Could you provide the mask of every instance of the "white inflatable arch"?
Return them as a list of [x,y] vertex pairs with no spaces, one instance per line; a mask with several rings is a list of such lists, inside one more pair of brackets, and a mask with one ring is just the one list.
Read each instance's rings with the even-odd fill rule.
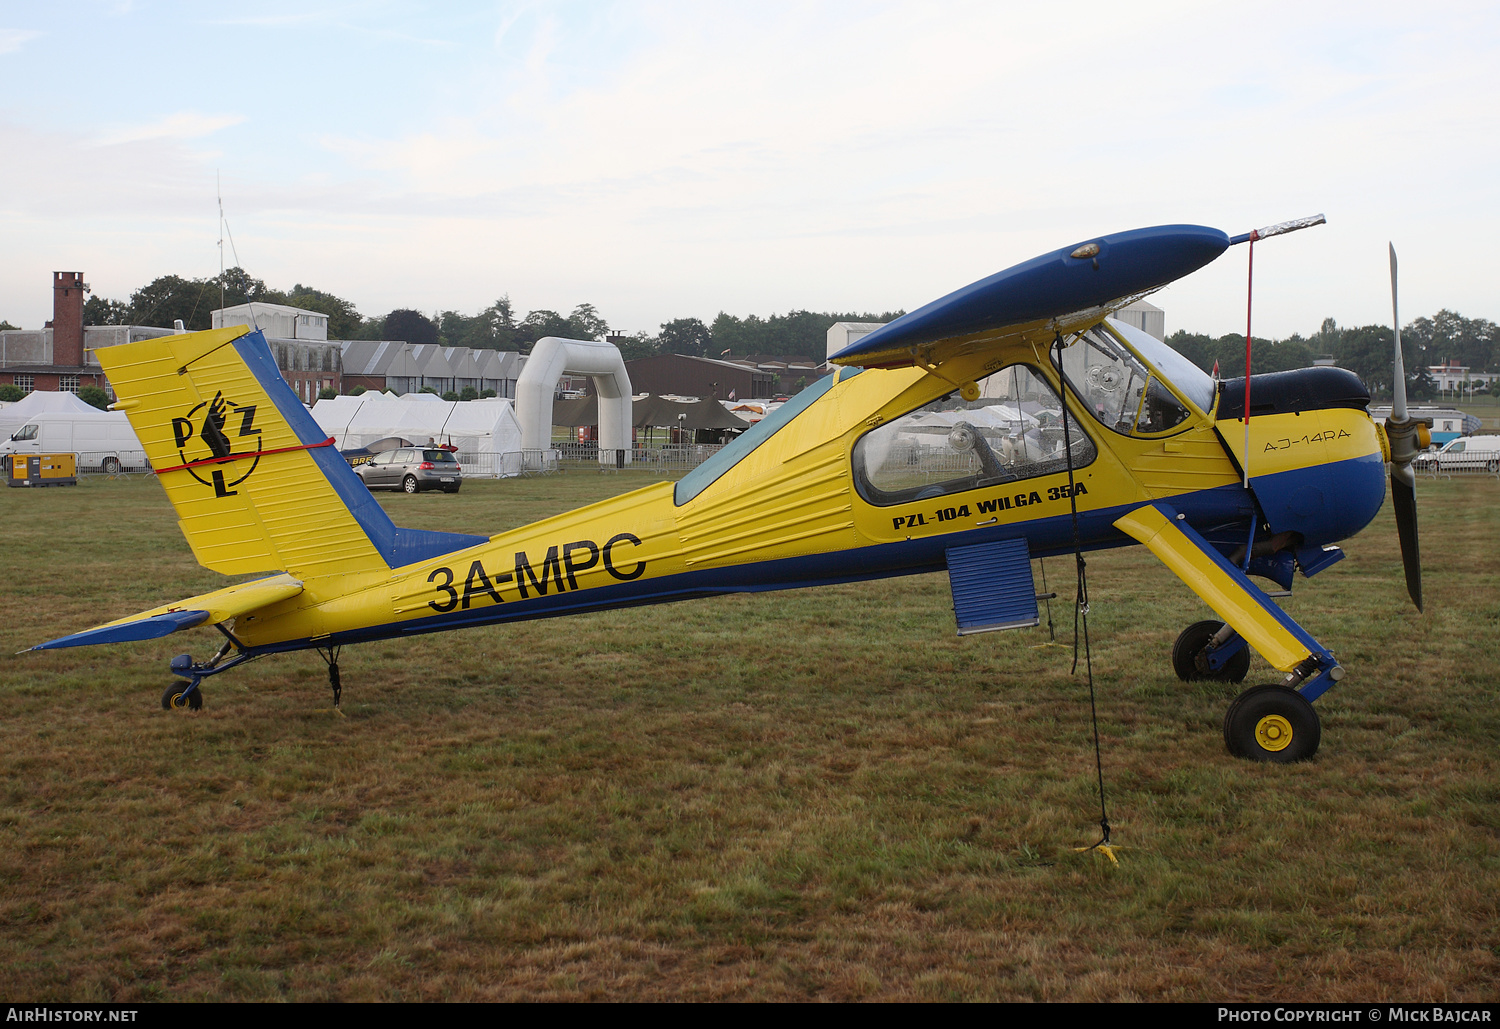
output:
[[565,374],[586,374],[592,378],[599,403],[599,459],[602,464],[616,464],[618,451],[623,451],[623,462],[630,463],[632,443],[632,392],[622,355],[616,346],[607,342],[545,337],[535,344],[517,381],[515,407],[522,434],[522,446],[527,450],[545,450],[551,447],[552,403],[558,381]]

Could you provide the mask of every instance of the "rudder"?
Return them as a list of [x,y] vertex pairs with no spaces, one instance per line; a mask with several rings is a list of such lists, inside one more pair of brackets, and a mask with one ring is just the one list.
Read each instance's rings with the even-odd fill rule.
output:
[[95,351],[128,418],[179,517],[179,524],[200,565],[225,574],[286,571],[303,578],[342,573],[378,572],[485,541],[484,537],[397,529],[282,378],[262,332],[236,327],[139,341]]

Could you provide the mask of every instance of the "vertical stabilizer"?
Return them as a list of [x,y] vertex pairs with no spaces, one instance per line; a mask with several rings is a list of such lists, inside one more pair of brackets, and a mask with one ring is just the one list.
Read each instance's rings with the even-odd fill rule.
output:
[[114,408],[125,411],[179,518],[179,524],[200,565],[226,575],[287,570],[300,578],[342,573],[377,572],[474,545],[485,538],[396,528],[281,377],[263,334],[238,326],[102,348],[95,351],[119,398]]

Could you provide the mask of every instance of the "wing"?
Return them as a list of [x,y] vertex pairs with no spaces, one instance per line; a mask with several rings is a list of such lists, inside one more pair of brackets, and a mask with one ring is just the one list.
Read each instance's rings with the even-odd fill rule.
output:
[[283,574],[239,584],[143,612],[28,648],[32,651],[98,644],[150,640],[205,623],[221,623],[296,596],[303,591],[303,582]]
[[957,356],[1020,337],[1035,336],[1039,342],[1049,343],[1054,333],[1084,328],[1132,301],[1212,262],[1230,245],[1229,237],[1220,230],[1194,225],[1167,225],[1128,231],[1100,237],[1046,254],[982,279],[879,328],[830,358],[835,363],[868,367],[934,366]]

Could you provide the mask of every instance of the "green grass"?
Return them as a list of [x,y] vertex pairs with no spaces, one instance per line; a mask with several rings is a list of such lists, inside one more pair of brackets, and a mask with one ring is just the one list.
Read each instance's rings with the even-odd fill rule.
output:
[[[1500,666],[1500,485],[1488,480],[1420,483],[1428,614],[1406,601],[1388,508],[1335,568],[1299,586],[1288,610],[1342,658],[1350,676],[1318,703],[1325,732],[1317,760],[1295,767],[1254,766],[1224,753],[1219,726],[1232,689],[1177,683],[1167,661],[1174,635],[1207,610],[1140,547],[1091,556],[1092,632],[1109,803],[1121,865],[1075,850],[1098,836],[1087,688],[1044,629],[957,639],[944,576],[935,576],[635,609],[346,648],[342,661],[345,718],[332,713],[323,664],[312,654],[272,657],[207,681],[202,713],[165,713],[158,706],[172,653],[216,646],[207,630],[144,644],[9,656],[0,668],[0,994],[11,1000],[341,999],[1144,999],[1495,1000],[1500,959],[1500,789],[1495,667]],[[152,479],[0,494],[7,529],[2,641],[10,650],[221,584],[195,565]],[[649,474],[575,474],[466,485],[462,494],[381,497],[400,525],[488,533],[657,480]],[[1049,585],[1071,596],[1070,561],[1048,562]],[[1069,642],[1071,607],[1053,602],[1059,644]]]

